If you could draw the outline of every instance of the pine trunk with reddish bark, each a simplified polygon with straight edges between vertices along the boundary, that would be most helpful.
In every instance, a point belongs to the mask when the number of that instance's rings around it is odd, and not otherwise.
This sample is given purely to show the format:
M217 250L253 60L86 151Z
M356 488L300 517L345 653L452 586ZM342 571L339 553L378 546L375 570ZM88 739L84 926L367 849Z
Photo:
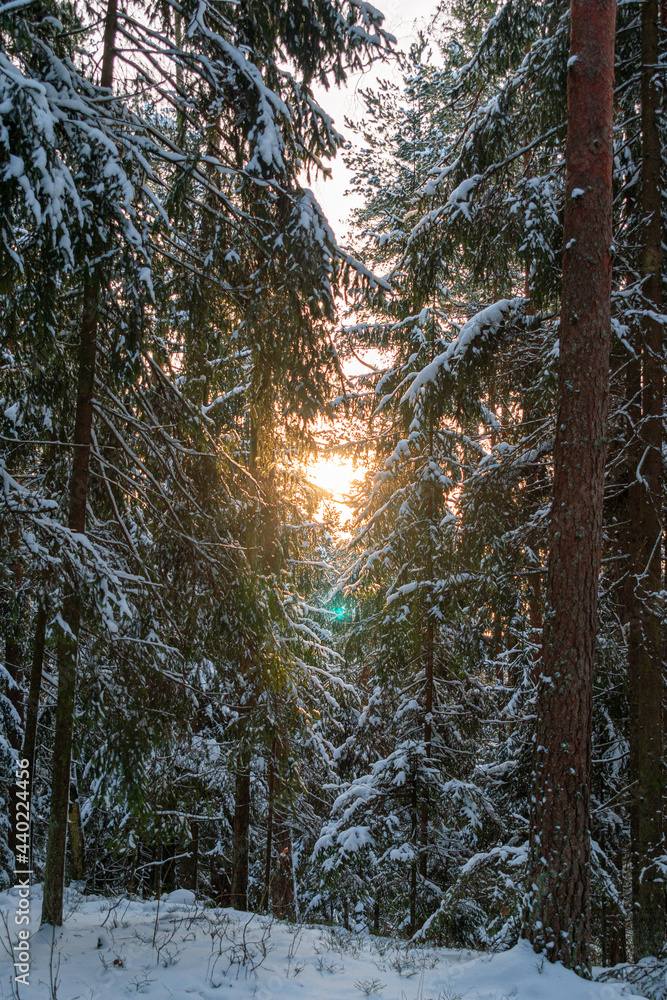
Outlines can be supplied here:
M631 408L635 429L629 473L628 505L630 572L628 590L628 681L631 807L632 909L635 960L660 953L665 940L665 888L654 863L663 851L663 718L662 627L657 595L662 588L662 416L663 406L662 325L654 316L661 311L662 228L661 223L661 149L659 127L660 91L655 68L659 57L659 0L644 0L641 13L642 41L641 113L642 130L641 201L643 224L641 264L646 310L641 323L641 341L633 367L634 379Z
M571 44L568 68L568 114L558 413L554 453L554 483L541 676L538 691L534 797L530 831L532 895L528 917L529 933L536 949L584 974L589 974L591 849L590 844L590 788L593 664L597 624L597 598L602 532L603 487L606 450L610 322L613 151L612 136L616 0L573 0L571 7Z

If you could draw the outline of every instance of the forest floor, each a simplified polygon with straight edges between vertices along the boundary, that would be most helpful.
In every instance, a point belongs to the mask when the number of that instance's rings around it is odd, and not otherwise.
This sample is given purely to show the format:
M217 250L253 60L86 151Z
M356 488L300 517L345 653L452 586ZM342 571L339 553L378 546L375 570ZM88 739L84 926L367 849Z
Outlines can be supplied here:
M83 896L72 889L67 890L66 916L63 928L39 927L41 886L34 886L30 895L29 985L13 983L12 964L7 948L8 933L16 944L18 929L14 922L19 899L17 888L0 893L0 997L28 1000L118 1000L139 995L180 1000L252 1000L359 1000L365 996L387 1000L618 1000L635 996L620 984L587 982L561 966L547 964L523 941L509 951L493 955L431 947L406 947L405 942L319 925L292 924L195 903L193 894L183 889L150 901Z

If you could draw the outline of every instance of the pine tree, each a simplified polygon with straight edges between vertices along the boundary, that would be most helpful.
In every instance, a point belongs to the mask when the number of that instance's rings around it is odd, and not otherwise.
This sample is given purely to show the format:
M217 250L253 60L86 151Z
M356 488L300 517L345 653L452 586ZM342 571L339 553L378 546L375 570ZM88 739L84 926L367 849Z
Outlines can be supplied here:
M633 785L631 810L633 926L635 959L659 954L665 941L665 904L663 882L653 867L662 850L664 818L663 718L662 627L656 599L662 585L661 555L663 530L661 509L663 490L662 451L663 380L662 327L656 316L661 310L662 229L660 172L661 168L661 144L659 128L660 94L654 71L659 59L658 2L647 2L641 7L641 211L643 218L640 266L644 301L638 357L632 369L638 384L631 386L637 395L634 408L639 420L635 432L629 491L629 554L630 558L628 676L629 699L630 775Z
M602 510L605 461L610 337L613 139L612 134L616 3L591 3L574 1L571 10L571 41L569 62L563 276L560 334L559 403L554 454L554 496L551 514L552 530L546 598L547 605L540 684L538 689L534 803L531 816L531 853L533 888L529 924L534 946L546 950L548 958L585 972L589 969L590 927L590 787L594 648L596 635L598 580L602 542Z

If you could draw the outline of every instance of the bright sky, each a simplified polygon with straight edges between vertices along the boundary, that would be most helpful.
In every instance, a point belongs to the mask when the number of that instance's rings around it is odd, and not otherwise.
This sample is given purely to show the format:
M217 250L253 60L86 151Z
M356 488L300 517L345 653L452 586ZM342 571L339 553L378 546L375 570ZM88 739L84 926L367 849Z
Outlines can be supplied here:
M359 121L364 106L358 95L358 89L370 86L379 78L396 80L400 84L400 71L393 60L365 73L349 77L345 87L320 92L316 95L323 108L333 117L336 127L349 138L354 138L345 127L345 117ZM349 213L357 200L353 194L345 196L350 183L350 174L340 156L333 164L332 179L313 182L313 189L338 239L344 241ZM375 0L375 4L386 14L385 28L397 38L397 48L407 49L420 27L426 27L437 6L437 0ZM355 466L352 460L337 456L323 456L318 462L309 464L307 468L308 478L318 486L329 491L344 523L352 513L343 500L349 494L353 480L363 475L364 469ZM353 375L365 370L357 362L345 366L346 374ZM367 357L368 361L376 364L377 358Z
M306 467L308 479L331 494L329 502L333 504L340 516L343 536L349 534L344 523L351 517L352 511L345 501L350 492L354 480L362 477L366 467L355 465L352 459L337 455L323 455L318 461L309 463ZM368 370L363 364L353 359L342 366L345 374L350 377L361 374ZM364 353L364 359L369 363L376 365L381 363L380 351L374 349ZM324 502L320 509L320 516L324 512Z
M316 95L324 110L331 115L338 130L348 138L354 138L345 127L345 117L358 121L362 117L363 105L358 93L359 89L371 86L378 78L401 81L400 72L395 60L389 60L362 74L358 73L349 77L344 87L318 91ZM384 27L397 38L397 48L407 50L411 42L415 39L419 28L426 28L438 5L436 0L374 0L375 5L385 14ZM353 194L345 198L345 191L349 188L350 174L339 155L333 166L333 175L330 180L313 182L313 189L339 241L344 238L348 215L356 200Z
M306 469L309 480L330 493L331 497L329 501L338 511L343 534L349 533L345 527L346 522L350 519L353 510L344 502L350 491L351 485L355 478L360 478L364 470L357 468L351 460L339 457L324 457L317 462L309 464ZM324 501L317 516L318 521L322 520Z

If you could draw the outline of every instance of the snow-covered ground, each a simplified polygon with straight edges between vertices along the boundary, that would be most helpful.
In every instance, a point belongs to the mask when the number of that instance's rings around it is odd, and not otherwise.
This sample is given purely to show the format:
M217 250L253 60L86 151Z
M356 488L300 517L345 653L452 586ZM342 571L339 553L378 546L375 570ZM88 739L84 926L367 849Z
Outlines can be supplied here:
M359 1000L365 996L397 1000L613 1000L634 996L618 985L587 982L561 967L544 962L524 941L510 951L492 956L440 948L406 948L405 943L351 933L338 928L292 925L231 910L204 908L189 891L179 890L156 901L111 900L67 891L67 916L62 929L39 928L41 888L31 889L30 910L31 924L29 985L12 986L12 962L6 949L8 928L15 945L19 928L14 923L19 897L16 888L0 894L0 966L0 997L63 1000L135 997L218 1000L227 997L239 1000Z

